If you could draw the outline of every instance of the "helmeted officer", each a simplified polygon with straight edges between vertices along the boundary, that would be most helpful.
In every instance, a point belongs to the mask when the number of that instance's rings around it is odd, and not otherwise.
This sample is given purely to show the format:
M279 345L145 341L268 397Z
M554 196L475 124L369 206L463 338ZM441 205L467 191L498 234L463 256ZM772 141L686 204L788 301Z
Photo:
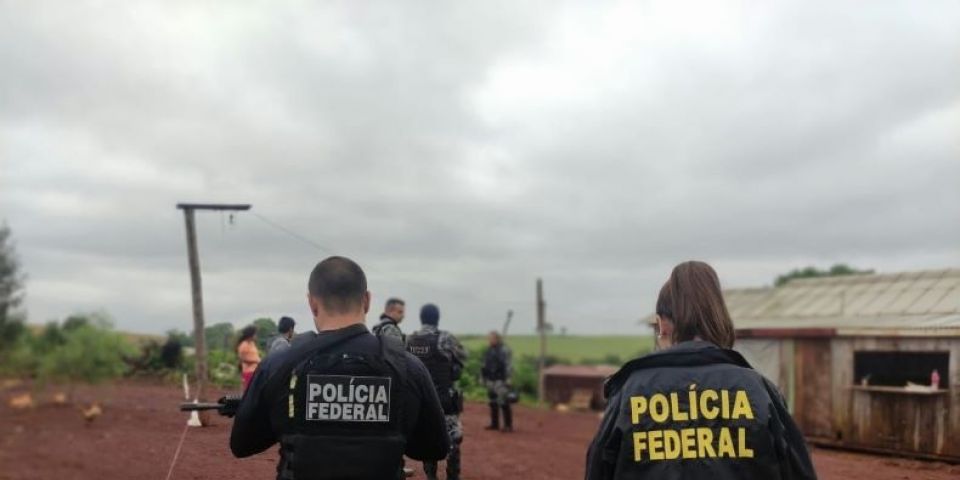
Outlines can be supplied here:
M590 480L663 478L724 480L743 479L816 479L815 473L803 437L790 416L782 396L774 385L751 367L740 354L731 349L734 342L734 328L725 305L717 274L708 264L700 262L687 262L677 266L660 292L656 307L659 351L629 362L604 385L608 405L603 422L588 451L585 479Z
M458 480L460 476L460 447L463 437L462 426L459 415L462 411L462 394L455 387L455 382L460 378L467 356L466 350L456 337L446 331L438 329L440 313L434 304L425 304L420 311L421 329L411 334L407 339L407 350L421 360L430 373L444 411L447 430L451 444L450 452L446 461L447 480ZM437 480L437 461L424 461L424 470L429 480Z
M318 264L311 273L308 285L308 301L319 334L296 336L291 348L268 357L260 365L238 408L230 439L230 447L236 457L246 457L263 451L279 441L281 448L276 478L286 480L325 479L400 479L402 455L425 461L443 459L450 449L442 409L429 374L418 359L405 351L394 338L372 336L363 323L371 301L364 273L356 263L344 257L329 257Z
M491 422L485 429L490 430L500 430L500 411L503 410L504 432L511 432L513 428L513 418L510 397L509 399L512 371L511 349L504 342L499 332L491 331L488 336L489 347L484 354L484 361L481 373L482 379L488 393Z
M385 304L384 311L380 316L379 323L371 329L376 336L392 336L403 342L405 341L405 336L400 329L399 325L403 320L405 316L405 302L401 299L394 297L390 297Z

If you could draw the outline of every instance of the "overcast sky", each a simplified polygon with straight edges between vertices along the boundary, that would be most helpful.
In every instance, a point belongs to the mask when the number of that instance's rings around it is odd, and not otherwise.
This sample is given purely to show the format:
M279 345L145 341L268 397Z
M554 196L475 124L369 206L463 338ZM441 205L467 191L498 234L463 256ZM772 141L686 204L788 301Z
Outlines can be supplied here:
M31 323L60 318L74 311L107 310L121 329L149 332L191 328L190 292L181 201L250 202L254 210L230 220L216 212L198 215L207 322L244 323L256 317L288 314L309 325L304 286L312 265L330 253L351 256L366 269L376 306L394 294L408 300L408 331L422 302L437 302L443 326L456 332L479 332L501 325L507 309L516 310L513 331L533 332L535 278L544 277L549 321L579 333L643 333L635 321L649 312L674 263L703 259L715 265L725 287L764 285L791 268L842 262L886 272L960 266L960 4L952 1L642 2L223 2L0 1L0 215L12 228L28 279L26 305ZM284 233L261 218L298 233L323 249Z

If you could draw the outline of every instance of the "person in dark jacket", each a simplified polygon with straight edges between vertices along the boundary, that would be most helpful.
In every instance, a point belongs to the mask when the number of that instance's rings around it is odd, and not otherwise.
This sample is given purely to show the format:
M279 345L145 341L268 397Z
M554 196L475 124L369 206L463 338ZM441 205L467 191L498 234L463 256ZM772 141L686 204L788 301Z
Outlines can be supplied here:
M490 424L484 429L491 430L500 430L500 412L502 409L504 422L503 432L513 432L513 421L512 410L509 395L511 391L512 363L512 354L510 349L504 342L500 333L496 331L491 331L488 336L489 347L484 353L481 375L482 382L487 389L490 413Z
M280 443L280 457L276 478L286 480L376 480L401 478L402 455L423 461L435 461L445 458L450 448L443 410L428 371L415 356L405 351L402 343L391 337L378 338L370 333L363 322L371 301L364 273L356 263L343 257L330 257L319 263L311 273L308 285L308 301L318 333L300 334L294 338L291 348L269 356L261 363L239 405L230 437L230 449L236 457L252 456Z
M752 368L741 355L733 350L734 331L715 271L704 262L686 262L677 266L660 292L656 308L659 351L630 361L606 382L605 389L608 404L602 424L588 451L585 479L590 480L664 479L723 480L748 479L817 479L802 435L789 414L784 399L773 384Z

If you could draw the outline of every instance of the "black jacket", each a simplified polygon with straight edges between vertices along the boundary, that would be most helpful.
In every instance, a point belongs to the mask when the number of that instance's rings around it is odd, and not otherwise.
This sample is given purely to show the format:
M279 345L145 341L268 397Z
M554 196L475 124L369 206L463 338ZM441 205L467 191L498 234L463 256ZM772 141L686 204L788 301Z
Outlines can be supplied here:
M721 480L750 479L816 479L815 473L803 437L790 416L783 399L773 384L751 368L739 353L700 341L691 341L630 361L605 384L608 405L603 422L587 453L586 480L662 479Z
M277 443L280 435L271 418L271 409L286 397L286 390L266 391L269 376L282 364L287 356L312 346L311 338L318 336L313 332L296 336L292 348L267 357L258 367L242 400L235 417L230 439L230 447L235 456L244 457L260 453ZM402 430L406 438L406 448L405 455L417 460L433 461L445 458L450 448L443 413L431 379L423 364L411 354L402 352L406 361L406 375L402 403L404 409ZM330 348L330 353L347 352L362 352L373 354L379 351L381 342L362 325L354 325L340 331L348 329L363 329L362 333ZM332 333L324 332L319 335L327 335ZM289 382L289 373L285 376Z

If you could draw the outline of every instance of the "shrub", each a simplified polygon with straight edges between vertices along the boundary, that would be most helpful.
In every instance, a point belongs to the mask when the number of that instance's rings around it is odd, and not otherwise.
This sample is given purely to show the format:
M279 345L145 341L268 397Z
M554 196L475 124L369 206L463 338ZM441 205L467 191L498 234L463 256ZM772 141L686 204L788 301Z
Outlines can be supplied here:
M95 383L120 376L125 373L127 366L124 359L135 354L135 348L123 337L105 326L97 326L89 324L78 325L64 333L64 343L55 347L47 354L40 358L38 369L39 376L42 381L59 381Z

